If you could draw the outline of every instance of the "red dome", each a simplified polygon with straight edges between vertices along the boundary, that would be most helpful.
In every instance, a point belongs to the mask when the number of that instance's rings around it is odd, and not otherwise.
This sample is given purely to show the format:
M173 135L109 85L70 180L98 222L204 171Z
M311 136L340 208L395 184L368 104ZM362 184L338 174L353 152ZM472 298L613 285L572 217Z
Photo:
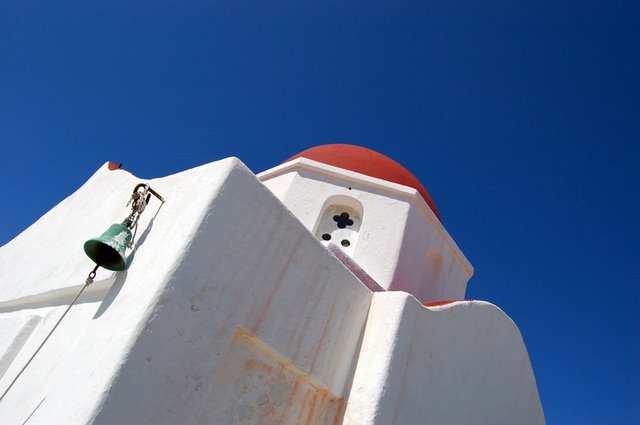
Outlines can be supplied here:
M401 165L395 161L375 151L363 147L346 144L328 144L314 147L306 150L290 158L286 162L302 157L384 180L414 188L418 191L440 221L440 216L435 204L420 181Z

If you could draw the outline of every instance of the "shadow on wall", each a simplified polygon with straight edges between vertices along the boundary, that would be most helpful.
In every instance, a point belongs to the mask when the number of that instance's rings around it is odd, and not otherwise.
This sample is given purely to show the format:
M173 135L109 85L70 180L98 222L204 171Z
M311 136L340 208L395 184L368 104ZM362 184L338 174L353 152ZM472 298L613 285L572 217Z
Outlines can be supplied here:
M136 253L139 247L143 245L151 230L155 219L163 204L156 210L154 215L140 237L134 248L127 258L127 268L123 271L116 274L116 280L105 295L98 309L92 319L97 319L109 308L123 287L128 275L128 268L133 262Z

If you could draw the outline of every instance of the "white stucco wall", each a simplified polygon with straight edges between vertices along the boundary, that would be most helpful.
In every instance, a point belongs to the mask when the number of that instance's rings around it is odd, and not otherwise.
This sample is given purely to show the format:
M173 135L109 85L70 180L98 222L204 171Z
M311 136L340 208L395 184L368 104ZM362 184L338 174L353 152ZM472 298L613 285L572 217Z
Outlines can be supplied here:
M410 294L384 289L409 289L424 298L452 298L462 295L471 269L442 226L430 220L412 189L354 175L321 177L300 169L262 183L237 159L230 158L149 182L167 201L161 205L154 197L140 220L135 258L127 271L116 273L100 270L95 280L0 403L0 422L6 424L123 424L328 424L341 423L356 424L490 423L533 424L544 423L531 367L518 329L500 310L488 303L464 302L426 309ZM105 164L79 189L0 250L0 393L7 387L46 336L80 288L93 265L82 250L83 243L127 216L126 201L140 179L123 170L110 171ZM357 243L348 254L335 244L325 247L312 232L326 199L347 195L361 201L363 209Z
M405 424L493 424L514 425L544 424L544 417L528 355L517 327L501 310L489 303L478 301L464 301L431 308L424 307L411 295L400 292L376 292L373 298L361 351L346 411L344 424L372 425Z
M140 423L164 424L189 423L216 415L232 422L251 410L253 421L262 415L273 423L298 422L300 417L341 415L372 294L294 218L286 208L237 159L228 159L149 182L168 201L161 207L153 200L143 215L139 233L139 248L130 269L111 278L112 272L100 271L93 285L109 284L101 294L91 294L74 307L0 405L2 423L19 424L30 416L29 424ZM92 265L82 251L82 243L126 216L125 204L138 179L123 170L109 171L105 165L79 190L0 250L0 298L6 308L0 319L13 322L37 314L43 317L7 370L0 383L2 392L45 336L66 306L60 292L76 293ZM272 368L271 375L250 368L233 376L257 383L259 375L267 398L244 400L244 410L212 403L213 383L220 389L238 390L237 382L228 381L216 370L241 325L257 343L248 344L243 355L250 360ZM324 392L313 412L295 404L297 388ZM292 390L270 400L274 385ZM273 369L286 358L290 366ZM50 304L38 293L51 294ZM35 267L33 258L43 258Z
M337 204L341 198L351 198L362 205L362 219L356 244L345 249L358 264L384 288L409 292L423 302L446 299L464 299L467 282L473 274L473 268L437 218L415 189L303 158L299 158L259 174L261 180L296 216L310 231L315 232L328 200L336 199Z
M417 202L412 202L407 216L402 243L398 256L398 263L389 290L400 290L410 293L423 303L439 300L460 300L465 298L466 287L473 270L462 254L455 246L450 246L453 242L440 222L427 224L422 205Z

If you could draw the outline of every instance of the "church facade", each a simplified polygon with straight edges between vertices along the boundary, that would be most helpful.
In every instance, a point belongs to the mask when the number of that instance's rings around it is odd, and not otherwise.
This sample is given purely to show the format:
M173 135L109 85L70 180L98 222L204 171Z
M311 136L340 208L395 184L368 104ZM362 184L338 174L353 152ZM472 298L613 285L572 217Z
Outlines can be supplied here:
M404 167L379 153L353 145L326 145L309 149L256 176L237 158L229 158L144 183L160 197L148 196L136 224L131 249L126 249L126 270L114 271L98 268L88 285L84 277L97 265L83 253L83 243L131 213L126 202L142 180L107 162L82 186L0 250L0 419L8 424L545 424L545 420L527 351L516 325L502 310L487 301L465 300L466 285L474 269L443 226L437 209L424 186Z

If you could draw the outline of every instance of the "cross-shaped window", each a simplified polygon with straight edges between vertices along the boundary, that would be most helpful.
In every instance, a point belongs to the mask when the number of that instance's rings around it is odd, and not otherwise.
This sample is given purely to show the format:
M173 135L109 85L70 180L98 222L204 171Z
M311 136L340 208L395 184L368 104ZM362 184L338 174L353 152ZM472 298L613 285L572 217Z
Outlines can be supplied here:
M354 224L353 220L351 219L350 218L349 213L345 212L343 212L339 215L335 215L333 216L333 220L337 223L337 227L343 229Z

